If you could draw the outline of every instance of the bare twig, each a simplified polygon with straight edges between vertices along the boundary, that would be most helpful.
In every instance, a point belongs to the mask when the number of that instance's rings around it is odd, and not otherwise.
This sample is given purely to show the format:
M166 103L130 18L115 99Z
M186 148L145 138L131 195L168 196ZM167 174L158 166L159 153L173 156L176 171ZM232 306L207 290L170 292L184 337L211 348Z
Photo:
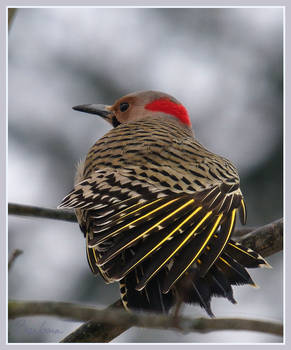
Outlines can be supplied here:
M54 209L38 207L37 206L21 205L22 204L9 203L8 206L8 214L11 215L27 216L34 217L38 217L52 219L67 221L72 222L77 222L76 216L75 216L74 212L70 211Z
M13 18L15 17L16 11L18 9L14 8L9 8L8 11L8 28L10 29L12 22Z
M9 271L14 262L17 257L23 253L23 251L19 249L15 249L12 253L9 258L8 265L8 269Z
M108 343L127 330L129 327L128 325L118 324L120 325L107 324L103 322L98 322L90 320L82 325L59 342L64 343ZM115 310L119 309L123 307L120 299L104 310Z
M80 326L62 340L59 342L66 343L81 343L85 342L92 343L100 343L98 342L106 343L110 342L118 336L130 328L130 325L123 325L115 326L111 324L107 324L103 322L98 322L91 320ZM120 299L119 299L104 310L116 310L122 308L122 303Z
M283 326L277 323L255 320L232 318L222 318L212 319L200 318L192 319L184 317L179 319L179 323L175 318L163 315L149 314L141 314L129 313L121 309L111 310L100 310L90 307L81 306L76 304L60 302L13 301L9 301L8 312L10 320L17 317L43 315L56 316L68 319L72 319L78 321L83 321L92 320L106 324L131 327L131 326L144 327L154 329L170 329L187 333L192 332L207 333L212 331L225 330L244 330L260 332L282 336L283 334Z
M246 247L250 248L261 254L264 258L280 251L283 249L283 218L282 218L264 226L260 227L240 238L239 242Z

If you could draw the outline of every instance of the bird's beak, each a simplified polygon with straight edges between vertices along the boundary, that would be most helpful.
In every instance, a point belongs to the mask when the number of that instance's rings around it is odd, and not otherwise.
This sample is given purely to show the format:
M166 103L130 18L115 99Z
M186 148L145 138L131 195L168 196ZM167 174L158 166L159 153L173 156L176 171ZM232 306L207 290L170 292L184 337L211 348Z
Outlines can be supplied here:
M74 110L83 112L91 114L95 114L100 116L106 120L107 120L110 124L113 116L113 114L111 110L111 106L100 104L86 104L84 105L80 105L72 107Z

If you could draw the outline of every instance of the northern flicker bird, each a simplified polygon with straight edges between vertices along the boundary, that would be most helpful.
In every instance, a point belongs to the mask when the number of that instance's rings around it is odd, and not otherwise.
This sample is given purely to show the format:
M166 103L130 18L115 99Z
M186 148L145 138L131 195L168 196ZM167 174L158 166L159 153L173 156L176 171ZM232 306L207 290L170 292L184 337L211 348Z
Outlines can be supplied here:
M178 100L167 94L155 91L146 91L127 95L117 100L112 106L96 104L75 106L74 110L99 115L114 127L92 146L85 160L78 167L74 189L62 200L59 208L74 209L81 229L85 235L87 259L93 273L101 275L107 283L119 282L122 301L126 309L132 309L167 313L176 303L197 303L213 316L210 305L211 296L225 297L234 304L232 285L255 284L246 269L269 265L259 254L242 246L231 239L238 213L243 225L246 221L246 207L240 187L238 172L230 161L207 150L197 141L192 131L190 118L186 109Z

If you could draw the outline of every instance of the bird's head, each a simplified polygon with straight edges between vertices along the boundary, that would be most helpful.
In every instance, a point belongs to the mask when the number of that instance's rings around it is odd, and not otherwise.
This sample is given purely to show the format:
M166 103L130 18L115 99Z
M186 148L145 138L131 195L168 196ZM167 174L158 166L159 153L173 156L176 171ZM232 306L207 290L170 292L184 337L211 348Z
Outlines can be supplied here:
M122 124L158 116L162 118L167 117L174 118L180 122L184 127L191 128L191 123L190 118L186 109L178 100L168 94L156 91L143 91L129 94L120 98L112 105L95 104L79 105L72 108L75 110L98 115L105 119L114 127L116 127Z

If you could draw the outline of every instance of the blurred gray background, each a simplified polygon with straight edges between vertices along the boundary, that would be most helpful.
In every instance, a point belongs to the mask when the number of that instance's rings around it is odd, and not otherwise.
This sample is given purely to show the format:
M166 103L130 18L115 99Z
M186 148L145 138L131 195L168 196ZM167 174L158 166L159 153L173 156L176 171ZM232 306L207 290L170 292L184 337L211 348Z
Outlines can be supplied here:
M179 98L189 111L197 138L207 148L230 159L239 169L242 187L248 208L248 226L261 226L283 216L282 154L283 144L283 10L278 8L206 8L177 9L97 8L32 9L24 8L17 11L9 35L9 163L8 174L9 202L13 202L55 208L72 187L76 163L96 140L110 129L103 119L73 111L71 107L78 104L93 103L111 104L119 97L133 91L150 89L163 91ZM23 218L9 216L9 254L17 247L25 252L17 260L9 273L9 298L31 300L51 300L73 302L105 307L119 298L118 285L105 285L101 278L92 276L86 261L84 240L77 224L33 218ZM254 318L283 322L283 289L282 254L278 253L268 259L273 269L250 270L253 278L261 288L257 290L248 286L235 288L235 297L239 303L235 306L220 298L214 298L212 304L213 311L217 317L235 317ZM133 328L116 338L115 342L282 342L280 337L248 332L219 332L184 335L169 331L156 331ZM81 324L53 318L38 317L9 321L9 342L57 342ZM205 312L198 307L189 306L184 309L184 314L193 317L206 316Z

